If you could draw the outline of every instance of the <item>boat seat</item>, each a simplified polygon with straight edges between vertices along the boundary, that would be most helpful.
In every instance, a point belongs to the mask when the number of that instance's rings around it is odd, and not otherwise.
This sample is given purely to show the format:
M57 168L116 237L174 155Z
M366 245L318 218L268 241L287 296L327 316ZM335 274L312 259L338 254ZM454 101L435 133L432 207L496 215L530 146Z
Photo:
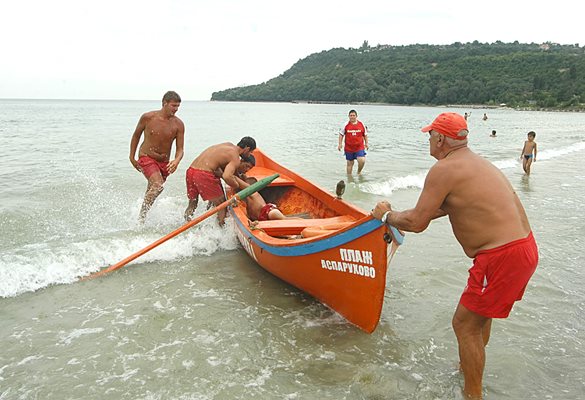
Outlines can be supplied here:
M274 175L276 172L274 170L263 167L255 166L246 172L246 176L255 178L258 180ZM294 185L295 181L286 175L280 173L280 176L269 185L272 186L289 186Z
M299 235L306 227L318 227L343 223L350 223L355 221L355 218L348 215L327 218L305 219L291 219L277 220L259 221L255 228L261 229L267 234L271 236Z

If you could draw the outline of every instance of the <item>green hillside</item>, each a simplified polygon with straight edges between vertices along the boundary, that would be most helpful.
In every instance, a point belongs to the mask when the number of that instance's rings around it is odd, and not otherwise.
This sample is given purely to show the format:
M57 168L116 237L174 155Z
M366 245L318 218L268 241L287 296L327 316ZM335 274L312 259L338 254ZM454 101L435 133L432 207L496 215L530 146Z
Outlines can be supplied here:
M402 46L380 45L372 48L365 41L361 48L352 49L337 48L313 54L299 61L281 75L261 84L213 92L211 100L226 101L300 101L354 103L359 102L411 105L473 104L496 105L503 103L513 107L585 109L585 48L578 45L502 43L485 44L477 42L446 45L414 45Z

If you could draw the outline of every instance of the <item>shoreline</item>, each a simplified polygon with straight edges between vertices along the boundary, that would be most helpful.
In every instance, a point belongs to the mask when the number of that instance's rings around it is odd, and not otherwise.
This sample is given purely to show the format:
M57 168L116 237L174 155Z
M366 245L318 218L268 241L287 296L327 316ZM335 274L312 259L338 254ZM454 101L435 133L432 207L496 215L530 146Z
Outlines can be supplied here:
M506 105L478 104L402 104L394 103L372 102L339 102L308 100L293 100L289 101L265 100L254 101L250 100L218 100L210 99L209 102L231 102L254 103L281 103L304 104L340 105L357 105L380 106L413 107L441 107L458 108L481 109L497 109L519 111L561 112L585 112L585 108L576 108L568 109L520 106L515 107Z

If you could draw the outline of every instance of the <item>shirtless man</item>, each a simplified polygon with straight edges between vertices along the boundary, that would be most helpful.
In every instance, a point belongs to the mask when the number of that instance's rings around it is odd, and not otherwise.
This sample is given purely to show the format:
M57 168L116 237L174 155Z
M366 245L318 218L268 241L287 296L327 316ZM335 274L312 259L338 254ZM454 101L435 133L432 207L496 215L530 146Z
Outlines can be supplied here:
M256 143L254 139L250 137L243 137L237 145L228 142L211 146L202 152L191 164L186 173L186 179L187 191L189 202L184 214L185 220L188 221L192 218L194 212L197 207L199 194L205 200L210 202L216 207L226 200L220 178L214 173L219 170L222 171L221 178L230 186L236 190L239 189L239 185L235 177L235 175L241 163L241 159L248 160L248 155L256 149ZM220 226L223 226L227 210L223 209L218 212L218 218Z
M147 213L156 199L163 190L163 185L168 175L175 172L183 156L184 140L184 124L175 114L179 108L181 101L180 95L173 91L168 91L163 97L161 110L147 112L141 116L131 139L129 159L135 169L144 174L148 182L144 199L138 219L143 223ZM144 140L140 147L138 161L135 157L138 144L144 132ZM169 162L172 145L176 141L175 158Z
M489 340L492 318L507 318L514 302L521 299L529 279L535 271L538 260L538 250L524 209L514 190L504 175L488 161L471 151L467 146L467 123L461 115L454 113L443 113L421 131L429 133L430 154L438 160L428 172L423 188L415 208L401 212L393 211L390 204L385 201L378 203L372 213L375 218L404 231L423 232L433 219L448 215L455 236L467 256L474 259L467 283L455 312L452 323L458 342L461 367L464 377L464 394L467 398L478 399L482 398L482 379L485 363L485 346Z
M266 202L260 193L256 192L245 198L248 218L253 221L281 220L287 218L278 208L275 204ZM237 180L241 189L243 189L257 182L256 178L247 178L244 180L236 176L236 180Z

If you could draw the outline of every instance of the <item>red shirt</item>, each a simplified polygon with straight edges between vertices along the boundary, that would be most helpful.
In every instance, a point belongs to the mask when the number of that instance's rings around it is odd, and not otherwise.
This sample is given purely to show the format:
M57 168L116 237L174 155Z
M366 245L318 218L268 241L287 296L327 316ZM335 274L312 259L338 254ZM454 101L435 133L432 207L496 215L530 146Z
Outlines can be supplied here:
M342 133L345 137L345 145L344 152L356 152L365 149L364 138L367 134L366 129L362 122L358 120L355 125L348 121L347 125L343 128Z

